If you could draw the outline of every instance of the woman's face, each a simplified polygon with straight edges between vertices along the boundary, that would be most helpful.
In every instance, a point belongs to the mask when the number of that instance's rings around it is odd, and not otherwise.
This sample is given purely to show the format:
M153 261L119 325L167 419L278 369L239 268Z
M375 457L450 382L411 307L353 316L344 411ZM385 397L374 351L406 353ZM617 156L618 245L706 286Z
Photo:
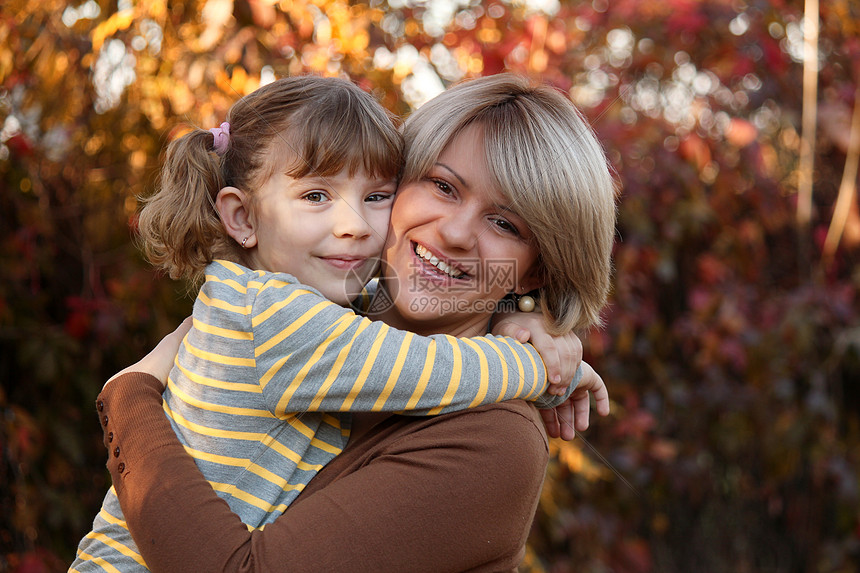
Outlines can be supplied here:
M490 171L483 145L483 131L480 125L472 125L460 132L445 148L429 172L419 181L401 185L396 196L383 258L385 286L393 301L392 314L385 319L394 325L422 333L447 333L457 335L483 334L498 301L509 292L524 292L540 286L535 271L538 252L529 229L523 220L515 214L517 205L508 205L502 195L491 183Z

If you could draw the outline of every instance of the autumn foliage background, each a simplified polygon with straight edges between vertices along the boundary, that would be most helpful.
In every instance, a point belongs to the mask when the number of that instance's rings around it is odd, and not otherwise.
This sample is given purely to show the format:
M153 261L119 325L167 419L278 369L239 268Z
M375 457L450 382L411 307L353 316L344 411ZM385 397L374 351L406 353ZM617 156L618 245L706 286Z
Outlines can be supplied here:
M93 399L108 376L139 358L191 309L185 286L154 275L132 242L138 198L152 191L161 150L185 125L216 126L232 102L270 78L307 72L349 76L401 115L454 80L509 69L539 78L572 95L602 139L621 183L615 282L606 328L585 338L587 357L607 381L614 401L612 417L595 421L582 440L552 443L553 457L523 571L644 572L850 572L860 570L860 282L856 155L850 136L860 77L860 6L852 0L818 2L794 0L596 0L585 2L486 0L346 2L342 0L89 0L76 2L5 0L0 15L0 571L64 571L110 484ZM813 38L818 9L818 53L804 52L804 38ZM804 103L804 57L808 72Z

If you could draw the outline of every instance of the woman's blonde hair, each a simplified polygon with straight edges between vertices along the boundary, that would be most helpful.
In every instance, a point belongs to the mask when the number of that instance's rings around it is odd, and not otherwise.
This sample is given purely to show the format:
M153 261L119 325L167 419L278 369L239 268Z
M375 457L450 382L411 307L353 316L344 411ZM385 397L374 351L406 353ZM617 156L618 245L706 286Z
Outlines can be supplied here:
M229 142L225 152L219 155L214 149L214 134L207 130L195 129L168 144L157 192L145 200L139 217L138 234L145 254L152 264L168 273L171 278L186 278L197 284L202 278L206 265L217 257L248 265L247 254L226 232L215 208L215 198L226 185L238 188L251 198L249 208L253 207L254 190L279 170L293 178L333 175L346 168L351 176L362 170L370 177L397 178L402 164L402 139L392 116L368 93L347 80L312 76L297 76L278 80L262 87L235 103L228 112Z
M494 184L530 228L539 249L539 273L545 284L539 289L540 304L551 332L558 334L602 324L600 313L606 302L611 279L611 258L616 222L616 186L603 150L592 130L571 101L553 88L534 84L525 78L511 74L501 74L466 81L452 87L419 108L404 123L405 162L401 183L415 182L426 175L449 142L467 126L479 124L483 130L485 150Z

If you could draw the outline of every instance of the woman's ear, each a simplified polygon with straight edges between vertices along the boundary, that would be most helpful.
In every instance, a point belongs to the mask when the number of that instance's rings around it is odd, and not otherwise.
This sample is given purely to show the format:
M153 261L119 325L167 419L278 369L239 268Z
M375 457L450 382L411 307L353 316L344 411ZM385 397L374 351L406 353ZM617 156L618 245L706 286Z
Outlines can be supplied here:
M538 264L534 264L531 268L519 282L515 291L516 294L523 295L543 287L546 283L542 270L542 267Z
M244 192L234 187L224 187L219 192L216 199L215 205L227 233L238 243L245 248L250 248L256 246L256 236L254 226L247 205L249 198Z

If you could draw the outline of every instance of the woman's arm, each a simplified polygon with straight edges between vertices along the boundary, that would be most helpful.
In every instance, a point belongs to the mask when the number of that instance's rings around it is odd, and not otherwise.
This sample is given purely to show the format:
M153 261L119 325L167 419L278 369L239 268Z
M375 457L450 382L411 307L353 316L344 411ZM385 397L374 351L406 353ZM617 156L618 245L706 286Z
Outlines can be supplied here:
M393 417L349 447L317 476L290 509L262 531L249 532L212 489L176 439L162 411L159 381L143 374L126 374L110 382L99 397L100 414L107 417L104 440L110 451L108 465L131 533L153 572L189 569L210 571L329 570L372 571L513 570L519 562L542 483L548 457L546 441L534 409L519 401L431 418Z
M166 384L176 356L184 338L190 330L192 325L192 317L187 317L176 329L162 338L153 350L136 363L123 369L109 379L105 386L114 379L124 374L135 372L142 373L147 373L162 381L162 387Z

